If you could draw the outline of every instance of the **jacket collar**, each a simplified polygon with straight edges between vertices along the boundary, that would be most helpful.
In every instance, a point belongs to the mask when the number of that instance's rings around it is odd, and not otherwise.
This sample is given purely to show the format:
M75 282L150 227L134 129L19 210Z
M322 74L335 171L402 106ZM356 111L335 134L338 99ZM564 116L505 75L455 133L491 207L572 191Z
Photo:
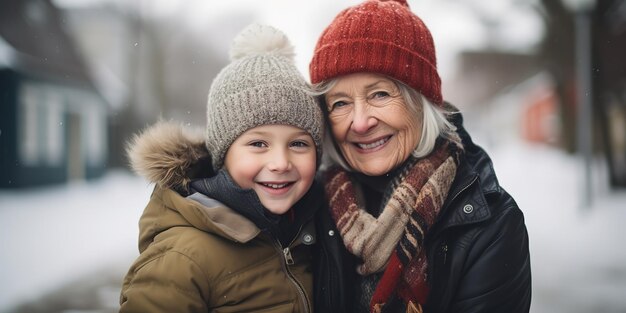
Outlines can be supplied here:
M237 242L245 243L251 240L262 231L252 222L218 201L208 197L200 193L194 193L186 198L193 200L199 204L195 209L196 214L200 214L204 217L200 220L208 220L215 227L214 232L217 229L222 232L222 236L228 237ZM197 229L206 225L195 225Z
M489 218L491 214L482 193L476 191L480 189L480 179L477 173L464 164L459 167L457 174L449 193L449 196L444 204L441 217L444 222L441 226L443 228L479 222Z
M210 154L204 142L204 136L201 130L187 128L177 123L164 121L159 121L133 137L128 144L127 151L131 167L133 171L161 188L170 188L183 194L187 194L189 182L195 177L204 177L213 175L210 158Z
M480 147L475 144L463 125L463 117L456 107L446 102L445 104L449 111L456 112L450 116L450 121L457 129L458 134L461 139L464 149L464 153L454 181L450 189L448 197L442 209L441 219L443 224L439 226L445 228L453 226L480 222L489 219L491 215L491 210L488 205L485 196L489 194L499 192L500 188L491 160L486 152Z
M447 216L443 221L442 228L481 222L490 218L492 213L491 209L488 205L485 197L490 194L499 192L500 187L490 159L484 150L470 142L464 142L466 150L459 167L454 181L449 192L449 196L444 204L442 216Z

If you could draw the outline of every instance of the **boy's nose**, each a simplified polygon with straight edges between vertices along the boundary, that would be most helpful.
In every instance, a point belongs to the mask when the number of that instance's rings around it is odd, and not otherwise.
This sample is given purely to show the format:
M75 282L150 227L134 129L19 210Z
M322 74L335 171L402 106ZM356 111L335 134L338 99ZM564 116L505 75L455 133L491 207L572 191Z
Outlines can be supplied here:
M268 169L272 171L281 172L289 171L291 168L291 162L288 155L287 151L277 150L270 157L268 164Z

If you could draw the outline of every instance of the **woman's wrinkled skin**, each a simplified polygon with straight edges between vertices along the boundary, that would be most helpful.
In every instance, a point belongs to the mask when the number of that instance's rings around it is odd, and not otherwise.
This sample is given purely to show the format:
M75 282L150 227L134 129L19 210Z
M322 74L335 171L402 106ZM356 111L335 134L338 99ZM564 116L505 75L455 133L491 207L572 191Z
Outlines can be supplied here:
M354 170L370 176L377 176L385 174L396 168L406 160L419 143L422 132L422 118L421 109L418 117L408 109L407 105L395 83L384 76L371 73L355 73L339 77L336 83L325 95L332 134L340 150L349 166Z

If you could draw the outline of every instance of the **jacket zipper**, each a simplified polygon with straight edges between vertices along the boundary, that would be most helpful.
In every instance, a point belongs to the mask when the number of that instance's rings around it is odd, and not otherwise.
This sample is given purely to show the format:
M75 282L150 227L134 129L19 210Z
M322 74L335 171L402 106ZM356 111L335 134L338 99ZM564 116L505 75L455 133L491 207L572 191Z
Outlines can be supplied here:
M275 242L277 247L279 251L282 251L284 262L280 262L282 267L290 281L294 284L298 293L301 297L303 301L304 307L304 312L311 312L310 301L305 292L304 287L300 284L292 273L289 269L288 265L292 265L295 263L291 254L290 248L288 247L282 248L280 241L276 240ZM302 229L301 225L299 231L296 233L298 234L294 239L289 245L291 245L299 235Z
M450 202L451 203L462 193L466 190L472 185L473 185L476 180L478 179L478 175L475 175L473 179L463 188L453 196Z
M290 250L287 246L286 248L283 249L283 252L286 264L289 265L293 265L294 263Z

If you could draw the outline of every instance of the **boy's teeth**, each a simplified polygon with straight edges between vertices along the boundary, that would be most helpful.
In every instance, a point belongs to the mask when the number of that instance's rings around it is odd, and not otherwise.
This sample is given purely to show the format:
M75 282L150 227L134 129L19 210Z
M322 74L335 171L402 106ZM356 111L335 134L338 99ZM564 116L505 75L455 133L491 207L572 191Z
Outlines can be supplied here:
M264 185L274 189L278 189L283 188L288 185L286 184L288 183L283 183L285 184L264 184Z
M386 139L384 138L369 144L356 144L362 149L371 149L381 145L385 143Z

